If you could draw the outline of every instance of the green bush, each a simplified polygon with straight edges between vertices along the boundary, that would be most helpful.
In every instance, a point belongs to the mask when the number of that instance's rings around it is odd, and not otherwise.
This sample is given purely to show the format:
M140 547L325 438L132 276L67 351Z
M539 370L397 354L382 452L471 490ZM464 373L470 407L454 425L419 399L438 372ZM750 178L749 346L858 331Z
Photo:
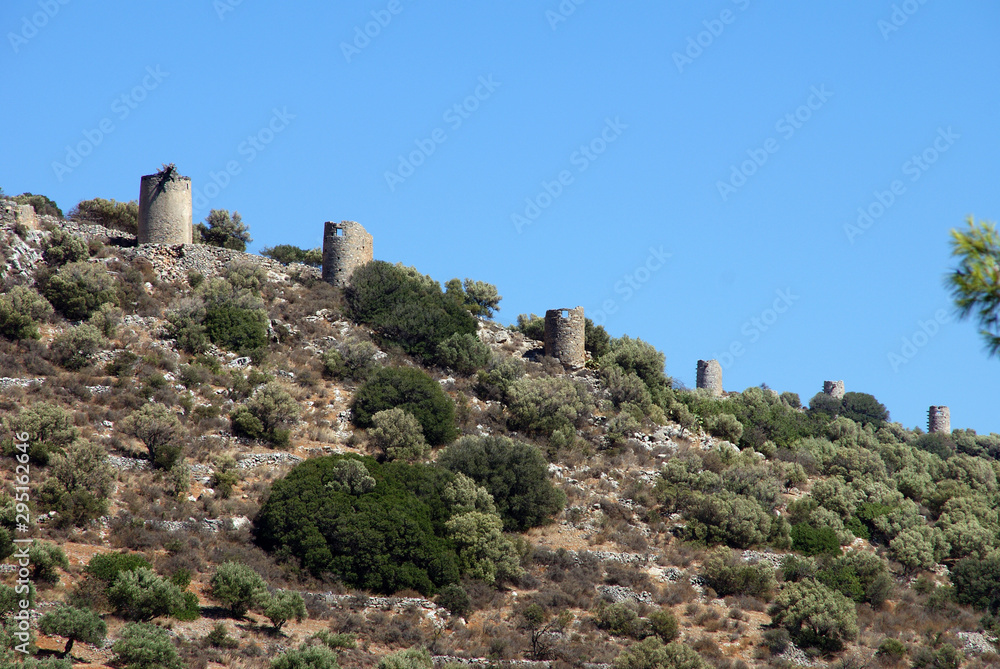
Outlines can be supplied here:
M6 426L12 434L25 433L29 435L29 447L28 454L31 461L43 465L49 462L50 455L60 451L77 439L79 431L73 424L73 415L61 407L44 402L40 402L20 410L18 414L5 420ZM4 453L11 456L17 453L12 439L5 442Z
M300 407L293 397L278 384L272 381L256 389L246 404L239 406L231 415L232 428L235 434L254 439L263 439L275 445L286 445L289 440L291 427L299 417Z
M478 371L475 389L477 395L486 400L501 400L507 396L508 389L513 382L525 375L525 365L520 359L501 355L493 355L486 370Z
M248 354L267 345L267 314L261 309L253 309L227 305L216 305L206 309L203 324L206 334L212 343L232 351Z
M708 432L721 439L724 439L734 444L738 444L745 428L734 415L726 413L722 413L708 417L705 421L705 427Z
M106 303L101 305L95 313L90 318L88 323L97 329L105 338L111 338L115 336L122 319L122 311L117 307L110 303Z
M284 264L299 263L311 266L318 267L322 265L322 249L318 247L309 250L287 244L283 244L272 247L266 247L261 250L261 255L268 257Z
M517 325L511 328L522 333L525 337L539 341L543 341L544 337L544 318L538 316L534 314L527 315L521 313L517 318Z
M563 508L566 499L564 494L553 485L549 477L546 459L535 446L500 436L479 437L466 435L442 452L437 461L440 466L465 475L484 487L493 497L506 529L513 531L521 531L541 524Z
M645 628L634 608L624 603L612 603L599 608L596 615L595 622L598 628L606 630L612 635L640 639L645 636Z
M378 352L377 347L370 342L356 337L350 337L336 348L330 350L323 354L322 359L326 373L334 379L351 379L363 381L369 377L377 365L375 361L375 356Z
M473 334L456 334L452 335L438 344L435 360L438 365L450 368L461 374L469 374L484 367L489 363L492 353L490 347Z
M876 652L876 657L887 661L893 663L897 662L905 656L907 651L906 647L903 643L896 639L890 638L885 638L879 645Z
M445 295L437 282L412 270L380 261L373 261L355 270L344 293L350 317L355 321L371 326L380 337L398 343L408 353L430 360L436 354L438 344L454 334L475 334L477 327L473 317L461 302Z
M53 313L52 305L33 288L22 286L16 286L0 296L0 335L12 340L29 339L39 339L38 322L47 320Z
M696 651L687 644L677 641L665 645L658 638L652 637L630 645L618 655L614 662L614 669L702 669L706 666Z
M665 358L664 354L648 343L640 339L631 339L627 335L620 338L611 339L609 346L610 350L598 360L598 365L602 368L615 365L626 373L633 372L641 379L648 389L654 401L659 402L665 397L665 391L671 386L671 380L664 372Z
M116 655L116 662L127 669L183 669L184 664L181 660L168 632L160 627L147 623L131 623L124 626L119 633L118 640L113 644L112 649Z
M53 361L69 370L79 370L87 366L97 353L108 346L108 342L97 328L92 325L85 323L71 328L56 336L50 345L50 350Z
M508 408L508 427L513 430L519 430L531 434L550 436L557 431L574 431L577 426L582 424L593 408L593 401L590 392L584 384L569 378L550 377L530 378L525 377L512 382L508 386L505 400Z
M50 457L48 474L39 491L39 500L45 509L57 511L54 521L57 526L82 526L91 520L98 518L107 512L109 499L114 487L115 473L108 463L105 451L100 445L80 440L69 446L65 453L56 453Z
M120 573L141 568L151 569L150 563L138 553L115 552L113 553L98 553L90 559L85 570L87 574L109 585L115 581Z
M847 392L842 399L842 407L840 415L862 424L872 424L876 430L883 426L889 419L889 413L885 406L878 402L871 394L852 392Z
M950 644L945 643L936 648L920 647L912 655L912 668L917 669L959 669L965 656Z
M769 610L773 625L785 627L800 645L815 646L825 650L839 650L845 641L853 639L858 635L857 617L854 603L843 595L812 579L785 585Z
M420 460L426 457L430 450L424 439L420 423L410 414L399 408L380 411L373 415L372 420L374 427L368 432L372 445L381 455L386 460L404 460L409 461Z
M38 216L54 216L58 218L63 218L63 213L54 201L46 196L39 194L34 194L27 192L10 198L18 204L30 204Z
M84 239L61 228L56 228L43 243L43 260L51 267L60 267L69 263L86 260L89 256L89 247Z
M32 571L32 576L35 581L50 586L57 585L60 577L57 568L69 570L69 562L62 548L52 543L35 541L30 547L28 552Z
M302 595L295 591L281 590L266 598L262 605L262 612L271 622L275 632L279 632L284 624L290 619L294 618L297 622L301 622L306 616L306 607Z
M775 585L774 569L767 563L748 564L726 547L714 551L705 561L702 568L701 575L706 585L714 589L720 598L732 595L747 595L767 601L771 598Z
M81 201L70 212L70 219L91 224L100 225L107 228L121 231L135 235L138 231L138 201L120 202L98 198Z
M210 580L211 596L226 606L234 617L242 618L248 610L260 604L267 594L266 583L260 575L248 566L240 563L230 561L224 563L218 567Z
M655 636L665 643L669 643L677 638L680 633L678 620L669 609L663 608L654 611L648 615L648 619L651 630Z
M993 614L1000 612L1000 557L991 557L984 559L968 557L957 562L951 571L950 578L955 588L956 601L962 604L967 604L979 609L988 611Z
M472 611L472 601L466 590L457 584L448 584L442 588L436 599L436 603L440 606L445 608L453 615L465 617Z
M274 484L256 520L256 535L258 543L281 558L298 557L305 568L317 575L331 573L349 586L386 593L410 588L426 594L445 584L456 582L459 575L457 556L447 537L446 527L451 511L444 498L444 490L455 476L437 467L394 462L381 465L371 458L333 456L308 459Z
M841 551L840 544L837 534L832 528L826 527L818 528L804 522L792 526L791 535L793 548L808 556L824 554L839 555Z
M165 406L158 403L145 404L139 409L128 416L119 424L119 430L126 435L139 439L149 451L149 458L158 469L169 470L180 458L182 450L180 443L182 435L182 427L177 415Z
M376 669L433 669L434 665L429 651L425 649L410 648L398 651L389 655L380 658Z
M120 571L107 591L108 601L117 614L124 619L142 622L148 621L158 616L170 615L182 609L185 605L183 591L174 583L161 577L150 569L142 567Z
M102 304L116 301L115 281L103 265L84 262L71 262L61 267L49 276L39 276L40 290L56 310L69 320L84 320L90 317Z
M240 214L234 211L231 216L229 210L212 209L206 219L205 223L198 223L193 226L193 234L194 242L245 252L247 243L252 242L248 228L242 221Z
M399 408L413 415L420 424L427 442L435 447L453 441L457 434L454 405L449 397L433 379L421 370L414 368L382 368L356 392L352 407L354 422L357 426L367 428L373 425L373 416L383 410Z
M611 351L611 338L602 325L595 325L591 319L585 317L585 350L591 354L593 360L597 360L606 354Z
M955 455L957 449L955 443L948 435L940 433L928 433L920 436L912 442L915 447L933 454L945 460Z
M39 620L38 628L41 633L52 636L61 636L68 640L62 654L64 658L69 656L76 641L97 645L102 645L107 632L106 624L98 615L87 609L79 609L69 606L62 606L57 609L46 614Z
M894 583L888 572L887 566L883 559L872 553L866 551L850 550L842 556L829 560L825 566L815 574L816 580L859 603L866 602L876 607L881 605L887 598L893 587Z
M304 646L297 649L289 650L273 660L270 665L270 669L339 669L337 654L328 647L316 645L312 646Z

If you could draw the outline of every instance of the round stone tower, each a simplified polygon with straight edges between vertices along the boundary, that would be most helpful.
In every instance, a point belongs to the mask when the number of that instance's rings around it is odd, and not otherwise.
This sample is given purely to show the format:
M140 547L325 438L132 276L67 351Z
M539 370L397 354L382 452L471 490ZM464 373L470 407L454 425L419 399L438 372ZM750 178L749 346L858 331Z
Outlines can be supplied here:
M583 367L586 361L585 352L585 321L584 310L581 305L573 309L565 308L546 311L544 327L544 352L546 356L557 358L567 367Z
M142 176L140 188L137 243L142 244L192 244L192 189L190 177L181 176L173 165L169 165L156 174Z
M718 361L714 359L710 360L698 360L697 365L697 376L696 387L700 389L708 389L713 396L720 396L723 394L722 375L722 370Z
M845 392L845 388L844 383L841 379L837 381L824 381L823 388L823 393L837 399L843 399Z
M948 406L930 406L928 414L928 433L940 433L951 434L950 421L950 411Z
M324 223L322 270L322 280L342 288L347 285L351 276L355 269L373 260L373 237L358 223L353 221L331 222Z

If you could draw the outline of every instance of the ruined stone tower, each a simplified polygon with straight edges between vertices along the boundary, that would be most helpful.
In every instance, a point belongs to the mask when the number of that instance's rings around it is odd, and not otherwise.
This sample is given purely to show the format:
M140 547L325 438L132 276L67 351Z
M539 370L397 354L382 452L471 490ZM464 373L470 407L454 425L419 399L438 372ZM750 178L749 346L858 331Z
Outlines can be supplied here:
M353 221L329 222L324 223L324 233L322 267L322 280L342 288L347 285L354 270L364 264L373 260L373 237L358 223Z
M950 411L948 406L930 406L928 414L928 433L940 433L951 434L950 421Z
M142 244L192 244L192 189L190 177L181 176L173 165L169 165L156 174L141 176L139 204L137 243Z
M697 365L697 376L696 387L700 389L708 389L713 396L720 396L723 394L722 375L722 370L718 361L714 359L710 360L698 360Z
M823 393L837 399L843 399L845 392L845 388L844 383L841 379L837 381L824 381L823 388Z
M581 305L573 309L565 308L546 311L544 327L544 355L559 359L566 367L582 367L585 363L585 321L584 310Z

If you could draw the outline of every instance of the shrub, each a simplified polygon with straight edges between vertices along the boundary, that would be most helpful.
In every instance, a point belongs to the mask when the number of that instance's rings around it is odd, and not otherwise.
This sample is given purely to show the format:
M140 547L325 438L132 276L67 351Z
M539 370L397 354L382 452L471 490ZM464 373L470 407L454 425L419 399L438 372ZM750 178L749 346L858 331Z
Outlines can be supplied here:
M376 669L433 669L434 665L429 651L425 649L410 648L402 650L380 658Z
M893 581L889 575L885 562L875 554L866 551L850 550L842 556L831 560L815 575L818 581L859 603L866 602L874 606L879 606L885 601L893 586Z
M712 435L730 442L734 444L738 443L744 431L744 427L734 415L726 413L722 413L706 418L705 423L705 427Z
M470 374L478 369L485 367L489 363L492 353L490 347L473 334L456 334L452 335L438 344L435 361L438 365L450 368L461 374Z
M70 212L70 219L92 224L100 225L104 227L129 233L135 235L138 231L138 201L120 202L98 198L81 201Z
M426 358L434 357L438 344L454 334L476 334L476 321L461 302L445 295L437 282L412 270L380 261L373 261L355 270L344 293L350 317L357 322L369 325L382 337L400 344L408 353Z
M290 619L294 618L297 622L301 622L306 616L306 607L302 595L297 592L283 590L275 593L266 599L262 607L263 614L270 620L275 631L280 632L282 626Z
M983 559L968 557L957 562L951 571L950 576L951 581L955 588L956 601L995 614L1000 612L1000 558L994 557Z
M154 625L146 623L131 623L124 626L119 633L118 639L111 648L116 653L116 661L124 667L139 669L183 669L184 665L181 660L168 632Z
M97 328L89 324L83 324L71 328L57 336L51 343L50 348L54 361L69 370L78 370L88 365L93 357L109 344Z
M815 580L807 579L796 583L787 584L778 595L769 611L774 625L785 627L796 638L798 643L833 650L841 648L844 641L855 638L859 634L854 603L843 595L828 588Z
M98 309L90 318L88 323L97 329L105 338L111 338L115 336L122 319L122 311L118 308L110 303L104 303Z
M300 407L291 395L275 382L270 382L256 389L246 404L237 408L231 416L232 425L234 433L254 439L262 438L276 445L283 445L288 443L291 427L299 417Z
M12 433L28 433L30 442L28 454L31 461L40 464L47 464L52 453L60 451L77 438L80 433L73 424L72 415L61 407L44 402L40 402L22 410L17 415L6 420L7 426ZM7 441L4 451L9 455L15 455L12 441Z
M499 310L498 304L502 299L495 285L466 278L463 283L465 299L464 303L473 315L482 316L492 318L494 312Z
M522 333L528 338L543 342L544 336L544 318L538 316L534 314L527 315L521 313L517 318L517 325L511 328Z
M51 276L40 277L40 291L58 312L70 320L84 320L90 317L103 303L116 301L115 281L103 265L84 262L71 262L61 267Z
M267 315L262 309L246 308L222 304L206 308L203 324L207 337L215 344L232 351L247 354L267 345Z
M437 382L421 370L413 368L383 368L361 387L355 396L352 408L355 425L367 428L373 425L373 416L380 411L395 408L402 409L414 416L420 424L427 442L436 446L453 441L456 434L454 404Z
M525 365L520 359L506 356L493 355L487 369L478 371L475 391L481 398L486 399L500 400L506 397L510 385L525 374Z
M876 430L883 426L889 419L889 413L885 406L877 401L872 395L864 393L847 392L842 399L842 406L840 415L862 424L872 424Z
M54 201L46 196L39 194L33 194L28 192L10 198L18 204L30 204L38 216L54 216L58 218L63 218L63 213Z
M220 622L216 624L208 634L204 638L204 642L215 648L226 649L233 649L239 647L239 642L228 633L225 623Z
M43 260L51 267L60 267L71 262L86 260L89 256L89 248L85 240L60 228L56 228L43 243Z
M136 570L140 568L151 569L151 564L143 557L137 553L116 552L114 553L100 553L93 556L89 561L85 570L87 574L109 585L113 584L121 572Z
M640 339L632 339L627 336L610 340L610 351L599 359L598 363L602 368L612 365L616 366L626 372L634 372L646 385L655 401L659 401L670 386L670 380L664 372L665 356L651 345Z
M896 639L886 638L879 645L876 652L876 657L891 662L897 662L905 656L906 652L906 647L903 643Z
M743 595L755 597L766 601L770 599L775 585L774 570L768 563L748 564L726 547L714 551L705 561L702 568L701 575L707 585L714 589L720 598L732 595Z
M585 419L593 407L593 401L587 387L580 382L567 378L544 377L536 379L522 378L509 384L505 400L508 406L508 427L513 430L522 430L529 433L550 436L557 431L572 430Z
M585 350L591 354L593 360L597 360L610 351L610 344L611 338L602 325L595 325L591 319L585 317Z
M45 542L40 543L36 541L30 547L28 552L34 580L50 586L58 584L59 580L58 568L69 570L69 562L62 548L54 544Z
M836 531L829 527L818 528L804 522L792 526L791 535L793 548L809 556L823 554L839 555L841 551L840 544Z
M472 602L471 598L464 588L457 584L448 584L442 588L436 599L436 603L440 606L445 608L453 615L465 617L472 611Z
M211 209L205 223L198 223L193 226L194 242L226 248L245 253L247 243L252 242L248 228L242 221L240 214L234 211L231 216L228 210Z
M299 263L311 266L318 267L322 265L322 249L318 247L313 249L308 250L288 244L282 244L271 247L266 247L261 250L261 255L275 260L284 264Z
M139 567L134 569L120 571L107 592L108 599L116 614L128 620L144 622L158 616L169 615L183 608L185 603L182 590L172 582L161 577L148 568Z
M958 669L961 665L964 658L962 653L950 644L945 643L936 648L920 647L913 653L912 664L913 669Z
M468 435L447 448L438 458L438 464L452 471L462 473L484 487L493 497L506 529L519 532L542 523L561 509L565 503L565 495L553 485L549 477L547 463L539 450L534 446L501 436L477 437Z
M602 607L598 610L595 622L598 627L607 631L614 635L641 639L644 635L644 628L635 609L624 603L613 603Z
M63 453L57 453L50 458L50 470L39 492L39 499L46 509L57 511L56 524L60 526L74 525L80 526L105 514L108 508L108 500L113 490L115 473L108 463L106 453L100 445L85 441L77 441Z
M920 449L934 454L944 460L952 457L956 452L956 445L949 435L941 433L928 433L920 436L912 442L912 445Z
M119 428L123 433L138 439L147 447L150 459L156 468L169 469L179 460L181 449L178 442L181 437L182 427L176 414L165 406L158 403L146 404L120 422Z
M524 575L519 565L519 556L513 543L502 534L503 520L494 513L485 513L478 510L455 514L445 525L449 538L454 544L458 553L459 567L463 574L491 585L498 581L506 581Z
M322 359L326 373L336 379L351 379L363 381L368 378L376 365L375 359L378 349L371 342L351 336L338 347L330 350L323 354Z
M339 669L337 654L329 648L324 646L314 645L312 646L304 646L298 649L289 650L273 660L270 665L270 669Z
M80 609L69 606L62 606L57 609L46 614L39 620L38 628L41 633L48 635L61 636L68 640L62 654L64 658L69 656L76 641L97 645L102 644L107 632L106 624L98 615L87 609Z
M372 416L373 427L369 432L373 447L387 460L394 460L398 459L410 461L423 459L428 455L429 449L424 439L420 424L412 415L399 408L394 408L378 412Z
M696 651L688 645L678 641L667 644L663 644L658 638L652 637L629 646L617 656L614 662L614 669L702 669L706 666Z
M39 338L38 322L46 320L53 314L52 305L33 288L22 286L16 286L0 296L0 335L12 340Z
M256 541L279 557L298 556L305 568L317 575L332 573L348 586L389 593L407 588L431 594L436 588L459 579L458 556L446 536L451 510L444 496L446 487L455 479L453 474L436 467L395 462L380 464L371 458L335 456L308 459L272 486L271 492L256 519Z
M237 618L243 618L247 611L262 602L267 593L265 581L260 575L248 566L240 563L230 561L219 566L211 578L210 585L212 597L219 601L228 608L233 616Z
M669 643L677 638L680 634L678 621L672 612L669 609L664 608L654 611L648 615L651 632L664 643Z

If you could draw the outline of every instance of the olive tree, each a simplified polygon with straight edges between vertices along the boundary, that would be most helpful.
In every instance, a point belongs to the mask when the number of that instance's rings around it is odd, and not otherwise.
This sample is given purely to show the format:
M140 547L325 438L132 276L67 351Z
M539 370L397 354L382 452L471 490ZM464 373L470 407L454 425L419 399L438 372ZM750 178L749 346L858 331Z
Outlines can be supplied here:
M98 645L102 643L108 631L105 622L95 613L88 609L80 609L70 606L63 606L46 614L39 620L39 631L44 634L63 637L68 640L63 652L63 657L69 656L76 641Z

